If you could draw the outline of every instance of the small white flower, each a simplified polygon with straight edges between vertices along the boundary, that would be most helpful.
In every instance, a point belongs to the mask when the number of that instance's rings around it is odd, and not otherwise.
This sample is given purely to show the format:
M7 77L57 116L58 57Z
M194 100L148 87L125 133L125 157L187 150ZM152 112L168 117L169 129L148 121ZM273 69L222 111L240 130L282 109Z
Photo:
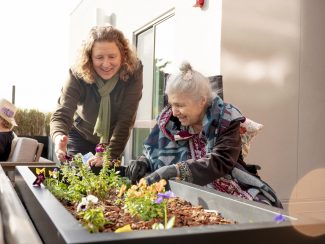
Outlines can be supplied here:
M88 204L86 203L88 203L86 197L83 197L81 201L78 205L77 208L77 212L81 211L82 210L86 210Z
M90 202L96 204L98 203L98 198L96 196L92 195L88 195L86 198L88 205Z
M78 204L77 208L77 212L81 211L82 209L83 211L87 209L87 208L90 203L97 204L98 202L98 198L96 196L92 195L88 195L87 197L83 197L80 203Z

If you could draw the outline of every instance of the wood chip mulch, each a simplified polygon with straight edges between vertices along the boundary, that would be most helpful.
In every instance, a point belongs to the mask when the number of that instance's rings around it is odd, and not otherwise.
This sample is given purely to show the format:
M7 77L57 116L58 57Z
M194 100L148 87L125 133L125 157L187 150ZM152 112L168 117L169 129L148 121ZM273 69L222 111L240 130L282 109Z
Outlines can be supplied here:
M175 215L176 218L174 227L189 227L194 226L209 225L232 224L236 224L236 221L230 220L223 218L221 214L216 211L208 211L204 210L202 206L194 206L189 202L182 199L178 197L174 197L169 199L168 206L168 219ZM152 229L152 225L157 222L163 223L163 219L154 219L150 221L144 221L125 212L122 205L118 205L115 201L116 199L114 195L110 195L110 196L102 205L104 208L105 217L109 220L110 223L106 225L104 230L101 232L113 232L117 229L126 225L130 223L132 230L147 230ZM76 214L76 206L69 205L65 205L66 209L78 219L78 217Z

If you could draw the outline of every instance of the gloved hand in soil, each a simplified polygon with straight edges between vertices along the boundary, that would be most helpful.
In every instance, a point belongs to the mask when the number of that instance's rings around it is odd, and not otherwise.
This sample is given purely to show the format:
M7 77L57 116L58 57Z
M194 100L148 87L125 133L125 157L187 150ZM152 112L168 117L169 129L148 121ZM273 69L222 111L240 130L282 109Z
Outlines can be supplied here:
M164 166L158 169L149 175L145 177L145 181L146 180L148 185L150 185L161 180L162 179L168 180L172 178L177 177L178 173L178 171L175 165L167 165L169 166Z
M149 167L148 164L147 159L146 161L145 157L141 156L136 160L131 160L129 163L129 164L125 170L125 176L129 178L133 184L134 184L142 178L143 178L146 173L147 172Z

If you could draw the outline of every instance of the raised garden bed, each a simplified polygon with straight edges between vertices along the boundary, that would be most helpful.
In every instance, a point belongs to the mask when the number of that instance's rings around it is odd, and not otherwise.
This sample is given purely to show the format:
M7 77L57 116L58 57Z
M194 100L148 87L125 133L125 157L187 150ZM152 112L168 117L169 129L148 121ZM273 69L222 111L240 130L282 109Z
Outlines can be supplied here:
M74 217L44 186L40 187L34 187L33 183L35 179L34 168L21 166L17 167L16 178L16 189L44 243L156 243L166 243L171 242L176 243L217 243L232 243L240 241L242 243L269 243L270 239L274 243L324 243L325 237L321 236L313 238L301 234L294 226L300 226L300 229L305 228L325 228L325 223L317 223L310 220L291 217L286 215L278 209L254 202L243 200L218 192L191 184L170 181L170 187L174 194L190 202L194 205L201 205L204 209L216 210L220 212L222 216L228 219L235 220L239 223L226 225L214 225L191 227L183 227L166 230L139 230L123 233L89 233ZM285 221L278 222L274 220L279 214L283 214Z

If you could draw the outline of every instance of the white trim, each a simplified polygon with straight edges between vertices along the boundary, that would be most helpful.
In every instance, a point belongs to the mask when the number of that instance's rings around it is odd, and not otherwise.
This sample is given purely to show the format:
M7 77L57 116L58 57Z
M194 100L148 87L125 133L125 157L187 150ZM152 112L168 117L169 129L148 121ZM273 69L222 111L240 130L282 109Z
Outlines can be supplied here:
M134 126L134 128L147 128L151 129L155 126L156 122L156 120L136 120Z

